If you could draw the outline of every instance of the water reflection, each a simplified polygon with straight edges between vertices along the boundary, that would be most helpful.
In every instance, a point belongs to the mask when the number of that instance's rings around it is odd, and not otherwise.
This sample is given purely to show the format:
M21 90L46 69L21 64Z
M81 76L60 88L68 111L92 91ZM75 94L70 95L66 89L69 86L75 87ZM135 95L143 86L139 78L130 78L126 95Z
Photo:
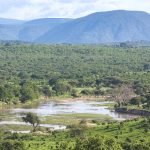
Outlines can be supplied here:
M24 108L10 109L11 113L19 114L28 113L26 112L31 112L35 113L39 116L48 116L52 115L67 114L87 113L90 114L100 114L107 115L117 120L121 120L130 119L136 116L132 115L124 114L120 114L110 110L107 106L100 106L108 103L112 103L110 102L105 102L87 101L83 101L79 100L81 101L59 102L51 101L53 102L48 102L41 104L36 108L29 108L31 109Z

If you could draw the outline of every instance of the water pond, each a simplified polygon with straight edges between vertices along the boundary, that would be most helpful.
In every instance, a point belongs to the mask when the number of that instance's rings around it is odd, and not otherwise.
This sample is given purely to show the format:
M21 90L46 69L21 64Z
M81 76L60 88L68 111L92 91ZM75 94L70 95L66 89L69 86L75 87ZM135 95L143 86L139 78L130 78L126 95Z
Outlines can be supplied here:
M54 101L44 102L40 104L36 107L17 108L9 109L4 109L0 111L0 116L5 116L6 114L5 120L4 120L0 118L0 125L8 124L19 125L25 125L25 123L17 120L19 118L20 118L26 113L30 112L35 113L40 117L55 116L65 114L65 115L69 114L71 115L72 113L75 117L76 114L84 114L101 115L105 115L110 117L115 120L122 120L131 119L135 117L136 116L125 114L116 113L108 108L108 104L111 104L112 102L91 101L80 100L76 100L74 101ZM55 124L41 124L41 126L45 127L49 127L55 129L53 130L65 129L65 126L61 125L62 126ZM6 119L9 118L8 120Z

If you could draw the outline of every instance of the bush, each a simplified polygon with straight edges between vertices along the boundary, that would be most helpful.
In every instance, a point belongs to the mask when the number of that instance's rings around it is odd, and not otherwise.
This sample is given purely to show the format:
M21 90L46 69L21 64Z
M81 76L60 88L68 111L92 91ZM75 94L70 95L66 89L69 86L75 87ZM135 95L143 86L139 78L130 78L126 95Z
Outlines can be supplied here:
M23 142L8 140L4 141L0 144L0 146L1 150L25 150L25 146L24 146Z
M93 93L93 91L86 89L85 89L81 91L81 94L84 95L92 95Z

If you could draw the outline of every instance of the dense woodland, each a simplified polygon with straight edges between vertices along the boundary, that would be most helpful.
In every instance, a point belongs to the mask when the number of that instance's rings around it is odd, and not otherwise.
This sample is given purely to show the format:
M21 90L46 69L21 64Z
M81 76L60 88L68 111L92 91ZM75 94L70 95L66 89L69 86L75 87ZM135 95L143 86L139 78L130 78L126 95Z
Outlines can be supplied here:
M141 101L144 105L146 101L149 104L150 90L150 47L144 47L140 46L136 47L122 43L119 45L114 46L94 45L68 45L64 44L60 45L45 45L27 44L11 43L7 42L0 45L0 101L5 102L14 102L12 103L25 102L31 100L40 98L42 96L51 97L63 95L69 95L73 97L77 97L83 95L93 95L97 96L111 93L111 89L113 89L123 85L130 85L138 96L138 100L132 101L133 103L137 103L137 101Z

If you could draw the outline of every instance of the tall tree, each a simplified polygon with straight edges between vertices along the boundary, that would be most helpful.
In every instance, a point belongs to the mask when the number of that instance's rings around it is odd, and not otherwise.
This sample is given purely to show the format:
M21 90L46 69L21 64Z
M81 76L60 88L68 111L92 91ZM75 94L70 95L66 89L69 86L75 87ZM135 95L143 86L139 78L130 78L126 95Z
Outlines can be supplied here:
M27 113L25 117L22 117L23 121L27 123L30 123L33 127L33 131L36 131L36 128L39 126L40 122L39 117L35 114L31 113Z
M132 98L136 97L136 94L135 94L133 89L132 86L128 85L123 85L119 87L118 87L113 90L112 89L111 99L115 100L118 104L120 107L120 105L124 105L128 103L127 102L131 100Z

